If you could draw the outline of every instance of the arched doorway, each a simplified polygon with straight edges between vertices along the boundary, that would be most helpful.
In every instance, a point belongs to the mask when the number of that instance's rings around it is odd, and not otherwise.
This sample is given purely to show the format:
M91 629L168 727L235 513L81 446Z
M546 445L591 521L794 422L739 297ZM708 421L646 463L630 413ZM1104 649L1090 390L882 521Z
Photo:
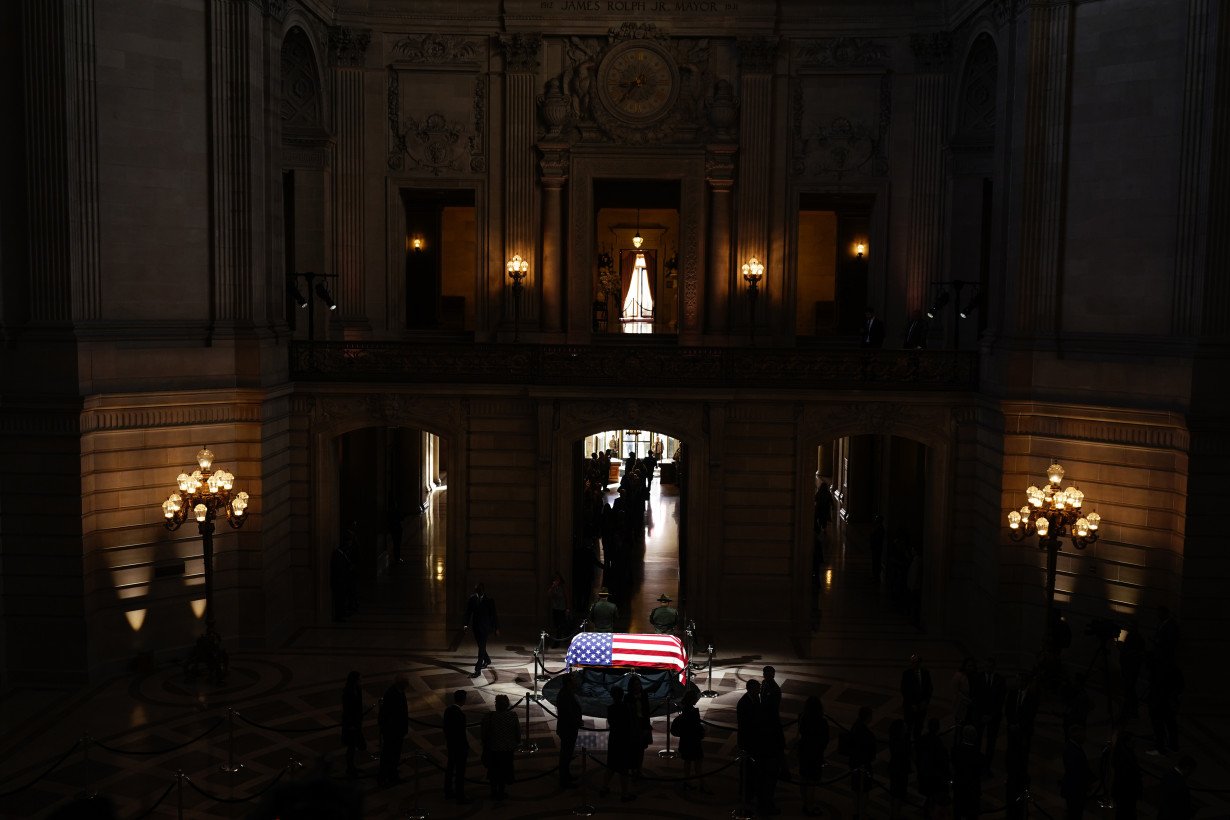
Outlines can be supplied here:
M679 630L686 624L687 603L686 564L686 509L687 463L683 441L670 434L627 425L613 429L590 431L572 446L572 556L570 561L573 611L583 618L600 587L605 587L620 610L619 630L634 632L655 631L648 617L664 596L680 613Z

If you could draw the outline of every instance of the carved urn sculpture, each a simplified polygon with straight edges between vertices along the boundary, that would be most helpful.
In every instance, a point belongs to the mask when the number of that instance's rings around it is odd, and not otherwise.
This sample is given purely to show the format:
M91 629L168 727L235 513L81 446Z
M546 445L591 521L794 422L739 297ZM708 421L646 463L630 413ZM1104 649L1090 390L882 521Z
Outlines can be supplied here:
M706 103L709 122L714 129L718 138L725 140L732 138L732 128L738 120L738 105L734 96L733 88L730 82L724 79L719 79L715 84L713 95Z
M551 138L559 137L571 106L571 98L562 92L561 85L558 78L553 78L547 81L544 94L539 100L543 118L547 126L546 137Z

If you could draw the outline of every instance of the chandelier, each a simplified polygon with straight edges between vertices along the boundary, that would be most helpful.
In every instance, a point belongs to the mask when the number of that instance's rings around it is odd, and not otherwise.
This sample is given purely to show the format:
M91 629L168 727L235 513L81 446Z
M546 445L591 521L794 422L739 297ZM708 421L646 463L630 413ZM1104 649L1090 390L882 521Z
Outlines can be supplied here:
M249 502L249 493L242 491L231 495L235 475L222 469L210 472L214 455L209 449L201 449L197 455L198 469L189 474L185 472L177 476L178 491L172 493L162 505L166 528L175 531L192 516L200 524L211 523L220 512L232 528L238 529L244 522L244 514Z
M1031 485L1026 491L1028 503L1017 510L1009 511L1008 520L1011 540L1020 541L1036 533L1041 549L1050 546L1061 537L1068 537L1076 548L1082 549L1098 540L1101 517L1097 512L1082 514L1084 493L1074 486L1059 488L1065 472L1061 464L1053 463L1047 469L1048 482L1041 488Z

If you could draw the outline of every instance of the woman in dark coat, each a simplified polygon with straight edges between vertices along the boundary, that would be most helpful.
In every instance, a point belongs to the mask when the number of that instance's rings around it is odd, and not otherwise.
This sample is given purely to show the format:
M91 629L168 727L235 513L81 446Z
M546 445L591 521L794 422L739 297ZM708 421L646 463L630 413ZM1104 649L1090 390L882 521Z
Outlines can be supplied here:
M822 779L825 752L830 739L830 731L820 698L816 696L810 696L806 701L798 722L798 765L800 790L802 798L804 815L809 816L820 816L822 810L813 803L817 788Z
M618 773L620 783L621 800L626 802L634 799L629 790L628 773L634 745L639 749L639 738L632 713L624 699L624 691L617 685L611 688L612 703L607 709L608 739L607 769L600 795L608 796L611 779Z
M682 711L674 720L671 727L671 734L679 738L678 752L680 757L684 762L684 777L696 776L697 786L703 793L708 793L701 776L701 764L703 760L702 740L706 734L697 706L700 696L699 688L689 687L682 702ZM685 780L683 789L690 790L694 787Z
M347 776L356 777L359 772L355 764L355 751L366 751L366 744L362 729L362 691L360 683L360 673L352 670L348 675L342 696L342 739L346 749Z

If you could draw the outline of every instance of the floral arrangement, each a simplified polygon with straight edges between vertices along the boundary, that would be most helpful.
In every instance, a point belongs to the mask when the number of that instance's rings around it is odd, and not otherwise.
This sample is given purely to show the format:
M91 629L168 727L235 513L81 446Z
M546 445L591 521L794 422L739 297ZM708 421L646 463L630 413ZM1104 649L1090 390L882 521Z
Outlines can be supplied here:
M615 267L612 254L604 248L597 256L598 270L598 291L606 295L617 295L620 291L622 284L620 273Z

